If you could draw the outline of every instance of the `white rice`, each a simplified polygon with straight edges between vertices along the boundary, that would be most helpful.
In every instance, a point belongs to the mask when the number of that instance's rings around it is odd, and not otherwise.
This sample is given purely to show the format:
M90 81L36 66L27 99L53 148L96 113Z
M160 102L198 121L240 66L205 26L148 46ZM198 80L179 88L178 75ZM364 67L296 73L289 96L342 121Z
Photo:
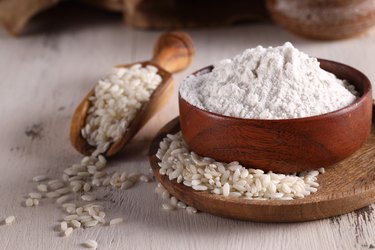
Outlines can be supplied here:
M57 182L54 182L50 184L49 183L49 188L52 190L56 190L61 188L65 186L64 182L60 181L55 181Z
M180 201L177 202L177 207L183 209L187 208L187 205L184 203Z
M47 177L43 175L41 175L33 177L32 181L33 180L35 182L39 182L43 181L47 179Z
M163 203L162 206L163 209L166 210L173 210L176 208L174 206L168 203Z
M108 149L109 145L120 138L126 130L138 111L149 99L156 88L162 81L161 76L157 74L157 68L152 66L143 67L138 64L128 68L115 68L112 73L98 83L95 89L95 95L89 98L91 103L82 136L96 149L91 156L83 157L80 163L72 165L64 170L61 179L54 179L47 181L47 177L42 175L33 177L33 181L38 182L37 191L45 193L46 198L56 199L56 203L61 204L64 211L68 214L60 225L64 235L68 236L73 232L73 228L87 228L106 223L106 216L102 206L94 203L78 206L74 203L65 203L69 200L73 200L80 196L82 202L90 202L96 200L95 192L96 187L107 186L118 189L128 189L134 186L138 181L148 182L152 179L146 175L138 173L116 172L111 174L105 170L107 161L102 154ZM43 198L42 194L33 192L25 202L26 206L30 207L39 205L39 199ZM122 222L123 218L115 218L108 223L114 225Z
M64 221L60 223L60 228L62 232L66 232L65 231L68 227L68 225L66 221Z
M84 227L87 227L85 228L89 227L93 227L97 225L98 223L98 221L96 220L89 220L91 221L87 221L83 223Z
M47 185L43 184L39 184L38 186L37 184L37 190L41 192L47 192L48 190L48 189Z
M8 225L9 225L15 222L15 218L16 220L15 216L12 215L12 216L7 217L4 221L5 224Z
M178 209L184 209L188 208L188 210L186 210L189 214L194 213L198 212L197 211L196 209L192 207L188 207L186 204L181 201L180 201L175 197L174 196L170 197L170 195L168 191L159 183L155 189L155 192L167 203L162 203L161 208L166 211L170 211Z
M70 223L74 228L80 228L81 227L81 223L79 221L75 220L71 220Z
M123 222L123 218L113 218L115 219L111 219L109 223L109 225L114 225L119 224Z
M90 183L85 183L83 187L83 191L85 192L89 192L91 190L91 186Z
M87 141L91 145L96 147L100 146L99 150L105 146L109 142L117 141L124 133L142 105L148 101L152 93L161 82L162 78L157 73L157 68L150 65L143 68L139 63L129 68L115 68L112 73L100 81L95 88L95 95L89 98L91 105L89 109L85 127L82 130L82 135ZM105 160L101 161L105 164Z
M96 249L98 245L98 243L94 240L88 240L84 242L83 245L88 248Z
M33 203L33 206L38 206L39 204L39 200L37 199L32 199Z
M174 180L198 191L205 191L214 194L229 197L239 197L247 199L266 199L289 200L298 198L302 198L316 192L319 185L317 182L317 176L325 171L323 169L315 170L298 174L285 175L271 172L266 173L259 169L246 169L237 162L232 162L228 164L223 162L218 162L213 159L206 157L202 157L193 152L190 152L186 144L183 140L181 132L174 135L168 134L160 144L157 156L160 160L159 165L160 167L159 174L168 176L170 180ZM164 192L162 195L168 196L168 194Z
M27 198L25 202L25 206L27 207L31 207L34 206L34 203L32 198Z
M91 195L83 195L82 194L81 199L85 201L90 201L88 202L93 201L96 199L95 196Z
M43 196L39 193L35 192L31 192L30 194L29 192L29 197L35 199L41 199L42 197Z
M197 209L196 209L193 207L190 206L186 207L186 209L187 213L192 214L193 214L197 213Z
M64 232L65 237L69 237L72 233L73 232L73 228L72 227L68 227Z
M72 214L74 215L69 215L64 218L65 221L69 221L78 219L78 215L76 214Z
M140 181L145 182L150 182L151 181L150 177L149 177L146 175L141 175L139 178Z
M66 202L71 199L72 199L72 196L69 194L65 195L64 195L60 197L57 199L56 198L56 203L61 204Z

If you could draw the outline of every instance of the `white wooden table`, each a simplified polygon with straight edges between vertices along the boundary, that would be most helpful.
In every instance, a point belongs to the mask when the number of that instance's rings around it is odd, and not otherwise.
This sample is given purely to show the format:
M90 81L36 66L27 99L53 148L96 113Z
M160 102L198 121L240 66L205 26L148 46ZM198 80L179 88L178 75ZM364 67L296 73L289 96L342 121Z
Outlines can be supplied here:
M26 208L22 205L24 197L35 187L30 178L39 174L46 174L53 177L60 177L63 169L80 160L81 156L71 147L68 137L70 119L76 105L95 82L116 64L133 62L150 58L153 44L161 32L133 30L124 26L120 18L94 11L86 11L83 15L73 14L69 16L57 15L60 20L51 22L47 17L41 17L31 24L29 29L23 37L15 39L0 30L0 130L0 218L10 215L16 215L16 222L9 226L0 226L0 249L81 249L81 243L87 239L97 239L100 249L320 249L369 249L375 247L375 206L370 206L359 211L329 219L305 223L287 224L267 224L230 220L203 213L189 215L183 211L164 212L160 209L161 201L154 193L156 182L138 185L127 191L103 190L104 203L110 216L123 216L127 222L113 227L104 226L75 231L70 238L61 237L54 229L63 215L56 205L44 199L38 208ZM175 75L176 85L189 73L223 58L230 57L249 47L279 45L287 41L293 42L295 46L311 55L334 60L354 66L364 72L371 80L375 82L375 35L370 33L350 40L327 42L306 40L295 36L271 24L249 24L232 27L195 30L188 30L195 42L197 54L190 68L183 72ZM148 173L149 166L147 157L148 143L158 129L178 114L176 87L174 96L163 110L146 125L124 154L111 162L112 169L135 170ZM35 135L27 132L34 128Z

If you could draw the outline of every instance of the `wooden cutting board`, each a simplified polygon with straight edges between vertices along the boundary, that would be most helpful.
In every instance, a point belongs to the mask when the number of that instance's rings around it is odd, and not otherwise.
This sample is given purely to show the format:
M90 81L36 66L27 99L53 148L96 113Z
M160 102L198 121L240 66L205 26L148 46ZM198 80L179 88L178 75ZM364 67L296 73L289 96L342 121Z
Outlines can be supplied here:
M157 179L173 196L189 205L194 207L201 211L215 215L237 219L261 222L296 222L316 220L347 213L366 206L375 202L375 126L373 123L371 135L363 147L349 158L337 164L326 170L326 173L318 176L318 181L320 185L317 192L303 199L299 199L288 201L277 201L247 200L239 198L225 197L200 191L196 191L175 181L171 181L165 176L159 175L159 168L158 164L159 160L155 155L158 149L160 141L169 133L175 133L180 130L178 118L175 118L161 129L152 142L149 152L149 158L151 166Z

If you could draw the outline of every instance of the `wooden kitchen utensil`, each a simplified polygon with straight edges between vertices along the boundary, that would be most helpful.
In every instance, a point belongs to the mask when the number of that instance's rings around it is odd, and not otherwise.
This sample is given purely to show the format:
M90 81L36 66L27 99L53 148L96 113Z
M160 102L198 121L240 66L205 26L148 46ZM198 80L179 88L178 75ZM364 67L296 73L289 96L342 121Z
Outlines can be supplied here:
M151 117L159 111L166 103L172 93L173 88L172 73L180 71L184 69L191 63L194 53L194 48L192 40L189 35L183 32L169 32L162 35L158 40L155 45L153 53L153 58L149 61L140 62L141 66L152 65L158 68L158 74L163 78L162 82L156 89L151 96L149 101L143 105L120 140L113 142L106 152L106 156L112 156L118 153L123 148ZM96 149L87 143L81 134L81 129L85 126L88 109L90 105L88 98L94 94L94 87L85 97L78 106L75 111L71 122L70 131L70 140L74 148L83 154L89 155ZM136 63L132 64L120 65L116 67L130 67Z

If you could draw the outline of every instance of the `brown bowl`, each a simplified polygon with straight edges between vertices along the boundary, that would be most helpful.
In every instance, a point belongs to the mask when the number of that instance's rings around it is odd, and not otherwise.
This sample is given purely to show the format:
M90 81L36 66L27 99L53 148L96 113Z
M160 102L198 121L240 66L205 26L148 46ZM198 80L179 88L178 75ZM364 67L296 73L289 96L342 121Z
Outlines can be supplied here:
M179 96L180 123L184 139L191 149L201 155L211 157L219 161L227 162L238 161L245 166L281 173L299 172L322 167L327 167L346 158L359 149L369 136L372 117L372 94L370 81L364 74L353 68L343 64L327 60L319 59L321 68L336 75L339 79L345 79L355 86L360 96L353 104L336 111L321 115L303 118L276 120L248 119L225 116L202 110L190 104ZM214 66L210 66L193 73L194 75L205 74L212 70Z
M292 32L309 38L320 39L326 39L330 40L346 38L355 36L364 32L375 25L375 6L372 0L284 0L267 0L267 7L272 18L276 23Z

